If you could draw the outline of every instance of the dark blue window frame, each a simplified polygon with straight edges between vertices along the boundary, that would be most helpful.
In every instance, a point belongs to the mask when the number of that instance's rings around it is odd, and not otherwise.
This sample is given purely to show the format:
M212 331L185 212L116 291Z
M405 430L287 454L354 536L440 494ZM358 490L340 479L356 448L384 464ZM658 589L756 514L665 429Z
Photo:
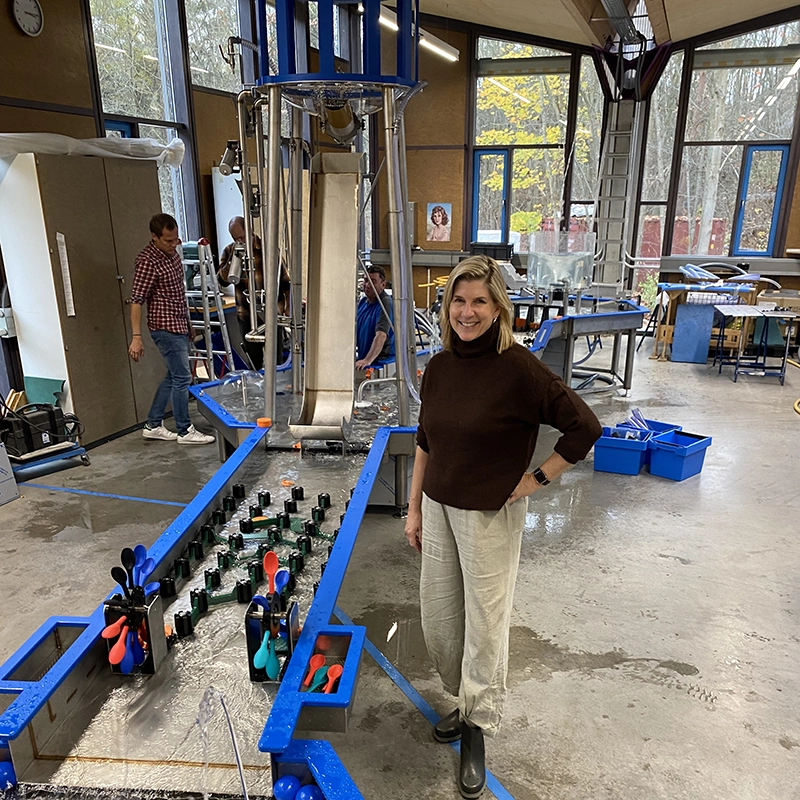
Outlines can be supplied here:
M480 181L480 157L492 155L504 157L501 221L501 236L503 242L507 242L509 237L509 224L508 211L510 200L511 168L511 150L507 148L474 149L473 180L473 188L471 241L477 241L478 229L478 216Z
M733 256L772 256L776 237L786 173L790 146L786 144L749 144L745 146L744 161L737 213L732 237L731 252ZM770 225L770 233L767 248L763 251L745 249L740 246L746 201L752 164L755 154L764 151L780 151L782 155L778 180L775 193L775 200Z

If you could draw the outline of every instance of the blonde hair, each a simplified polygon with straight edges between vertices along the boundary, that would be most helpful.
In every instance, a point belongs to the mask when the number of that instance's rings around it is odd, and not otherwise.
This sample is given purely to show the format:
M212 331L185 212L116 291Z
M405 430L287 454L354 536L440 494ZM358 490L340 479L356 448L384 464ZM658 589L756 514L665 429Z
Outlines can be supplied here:
M484 255L474 255L461 262L451 273L445 287L439 316L443 350L452 350L455 334L450 323L449 311L457 283L462 280L469 281L478 281L484 283L492 300L498 308L498 316L494 324L498 326L497 341L497 350L500 354L514 344L512 321L513 308L507 294L504 281L497 264L492 258Z

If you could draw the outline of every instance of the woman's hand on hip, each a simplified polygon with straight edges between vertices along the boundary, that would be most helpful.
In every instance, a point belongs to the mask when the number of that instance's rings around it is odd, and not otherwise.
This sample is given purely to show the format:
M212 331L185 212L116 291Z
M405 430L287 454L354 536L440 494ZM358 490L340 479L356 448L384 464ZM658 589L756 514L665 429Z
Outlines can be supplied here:
M421 554L422 530L422 515L420 510L415 510L409 507L404 530L408 543L412 547Z
M532 473L525 472L520 481L509 497L508 502L512 503L521 498L527 497L539 490L541 486L536 480Z

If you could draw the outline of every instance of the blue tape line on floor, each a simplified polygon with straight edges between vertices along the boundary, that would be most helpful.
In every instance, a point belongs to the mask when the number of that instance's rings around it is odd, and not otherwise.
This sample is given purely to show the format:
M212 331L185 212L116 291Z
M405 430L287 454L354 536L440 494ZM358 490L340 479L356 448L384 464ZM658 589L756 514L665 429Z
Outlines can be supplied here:
M25 482L24 487L28 487L53 491L59 491L84 495L126 500L146 503L172 506L185 508L187 504L182 503L115 494L90 491L71 488L43 485L29 482Z
M379 666L418 709L432 725L439 721L440 716L414 688L380 650L367 638L364 646L366 650ZM493 775L488 769L486 788L493 793L498 800L514 800L514 798ZM354 625L353 621L336 605L333 613L343 625ZM450 744L459 753L459 742Z

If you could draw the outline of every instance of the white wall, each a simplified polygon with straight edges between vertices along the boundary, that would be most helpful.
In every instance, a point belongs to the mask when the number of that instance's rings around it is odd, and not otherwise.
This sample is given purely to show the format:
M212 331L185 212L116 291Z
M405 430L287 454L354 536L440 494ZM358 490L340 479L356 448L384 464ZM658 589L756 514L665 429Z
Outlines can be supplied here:
M0 241L16 325L23 371L26 376L67 381L68 375L55 288L34 155L26 152L4 160L0 168Z

